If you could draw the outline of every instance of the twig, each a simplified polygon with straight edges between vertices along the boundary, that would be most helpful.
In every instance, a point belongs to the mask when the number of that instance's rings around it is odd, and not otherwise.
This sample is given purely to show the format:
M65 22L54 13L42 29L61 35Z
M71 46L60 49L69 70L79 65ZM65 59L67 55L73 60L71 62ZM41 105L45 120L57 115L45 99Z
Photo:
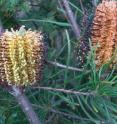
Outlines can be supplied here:
M53 119L55 116L55 114L53 112L45 123L46 124L50 123Z
M70 119L80 120L89 121L91 120L87 118L83 118L77 115L67 113L59 111L55 109L51 108L46 108L42 106L34 104L31 104L36 108L38 108L43 109L47 111L51 112L55 114L57 114L61 116L64 116Z
M23 111L27 117L28 121L29 119L30 124L42 124L34 111L29 101L25 95L21 93L20 89L15 86L12 86L12 88L13 92L11 93L16 99Z
M74 71L83 72L84 70L79 68L68 66L61 64L57 62L50 61L46 61L47 63L61 68L70 70Z
M85 11L83 5L82 0L80 0L80 4L81 8L83 12L84 15L85 13ZM78 1L79 1L79 0L78 0Z
M53 112L60 115L60 116L64 116L70 118L68 119L73 119L87 121L92 121L90 119L81 117L73 114L69 114L64 112L61 112L57 110L53 109L51 109L51 112ZM108 123L109 124L113 122L108 121L110 122L106 122L105 120L96 120L100 122L100 124L107 124Z
M63 5L65 8L66 13L68 17L70 24L71 22L72 29L77 39L81 38L80 37L80 30L79 26L76 21L75 18L74 14L71 9L69 5L69 2L66 0L62 0L63 4Z
M60 114L58 115L63 116L70 118L68 119L73 119L80 120L91 121L87 118L83 118L79 116L73 114L69 114L64 112L61 112L57 110L53 109L50 110L50 111L56 114Z
M2 35L3 31L3 26L0 18L0 37Z
M88 121L92 121L88 118L84 118L74 114L69 113L71 114L65 112L59 111L55 109L51 108L46 108L42 106L34 104L31 104L36 108L45 109L43 110L49 111L55 114L59 114L58 115L63 117L63 116L68 118L71 119L77 120ZM110 124L113 122L108 121L108 122L105 120L98 120L97 121L101 123L99 124L108 124L106 123Z
M92 0L92 5L93 3L94 9L97 5L97 0Z
M32 20L32 24L33 24L36 30L38 30L38 26L35 21ZM30 18L30 15L27 11L26 13L29 18ZM32 5L33 1L31 0L29 0L30 4ZM36 10L34 10L35 6L32 6L32 9L34 11ZM39 6L39 5L38 4L38 6Z
M37 89L50 91L59 92L70 94L80 95L87 96L91 96L96 95L92 92L85 92L87 93L78 91L71 90L61 89L49 87L42 87L38 86L40 87L33 87L31 88Z

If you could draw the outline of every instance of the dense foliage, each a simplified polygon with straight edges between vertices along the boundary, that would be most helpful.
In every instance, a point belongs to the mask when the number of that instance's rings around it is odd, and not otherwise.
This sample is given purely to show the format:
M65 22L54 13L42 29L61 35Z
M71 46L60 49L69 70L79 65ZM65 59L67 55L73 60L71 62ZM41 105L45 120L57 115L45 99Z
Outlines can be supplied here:
M117 87L116 64L109 70L110 62L100 67L100 69L97 69L95 63L95 48L92 47L90 37L88 33L90 29L95 9L95 5L93 0L70 0L69 1L70 6L74 13L78 24L81 30L81 35L85 40L85 45L88 45L88 51L90 48L90 52L86 51L84 55L86 59L82 64L84 64L82 68L80 61L75 58L82 56L82 48L83 47L79 48L79 39L76 39L71 28L71 26L65 14L64 8L61 5L61 0L0 0L0 18L4 28L10 29L12 27L17 30L21 25L25 25L26 28L30 28L43 31L47 49L45 64L45 67L43 73L43 79L39 82L37 86L27 87L25 91L26 94L30 100L36 112L41 119L44 124L117 124L117 99ZM25 116L19 106L15 100L4 88L0 87L0 124L29 124ZM61 68L50 63L52 62L58 62L66 65L66 68ZM71 66L79 68L79 71L74 69L69 69L68 66ZM98 3L101 1L94 0ZM80 48L81 52L78 53ZM77 50L74 52L75 49L79 49Z

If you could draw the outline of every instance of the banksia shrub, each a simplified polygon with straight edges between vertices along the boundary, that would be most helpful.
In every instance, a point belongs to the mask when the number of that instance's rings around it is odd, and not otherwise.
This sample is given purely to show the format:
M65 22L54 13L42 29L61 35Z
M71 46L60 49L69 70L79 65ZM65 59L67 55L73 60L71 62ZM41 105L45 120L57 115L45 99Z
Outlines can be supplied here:
M29 30L26 31L23 26L18 30L14 31L13 29L10 31L8 31L8 30L4 32L0 39L0 76L1 82L4 86L4 84L9 85L23 86L30 85L34 84L36 81L40 80L43 67L44 55L44 48L43 37L41 33L42 32L38 32Z
M96 9L95 15L93 23L92 32L92 42L93 46L97 46L96 53L96 63L99 68L102 64L106 63L111 60L111 59L115 52L115 50L117 46L117 1L104 1L98 5ZM117 59L115 59L111 62L113 63L117 62Z

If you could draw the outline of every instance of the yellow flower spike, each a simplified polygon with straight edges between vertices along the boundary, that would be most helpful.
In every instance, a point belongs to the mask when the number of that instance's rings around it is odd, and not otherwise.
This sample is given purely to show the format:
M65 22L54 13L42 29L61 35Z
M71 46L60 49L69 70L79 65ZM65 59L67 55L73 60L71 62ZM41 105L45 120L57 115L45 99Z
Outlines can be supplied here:
M6 83L7 81L7 85L25 86L34 84L36 81L40 80L41 76L41 72L43 68L44 58L44 46L43 37L41 33L42 32L38 32L29 30L26 31L23 25L19 30L15 31L12 28L11 31L7 31L3 33L3 34L0 38L0 75L2 84Z

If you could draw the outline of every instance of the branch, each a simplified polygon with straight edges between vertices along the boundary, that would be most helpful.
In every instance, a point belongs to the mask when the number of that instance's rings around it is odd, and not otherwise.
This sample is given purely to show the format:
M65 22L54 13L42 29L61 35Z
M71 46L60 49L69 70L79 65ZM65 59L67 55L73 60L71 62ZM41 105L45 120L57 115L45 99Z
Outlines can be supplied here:
M3 31L3 26L0 18L0 37L2 35Z
M33 24L36 30L38 30L38 26L35 21L32 20L32 24ZM32 6L32 12L33 10L35 13L35 8L36 6ZM26 12L27 15L30 19L30 15L29 12ZM32 5L33 1L31 0L29 0L30 4ZM38 8L39 6L40 5L37 6Z
M92 92L88 92L84 93L86 92L75 91L71 90L61 89L49 87L42 87L38 86L40 87L33 87L31 88L37 89L49 91L60 92L70 94L80 95L87 96L93 96L96 95Z
M69 5L69 2L66 0L62 0L63 4L63 5L65 8L66 13L68 17L69 22L71 23L72 29L77 39L81 38L80 37L80 30L79 26L76 21L75 18L74 14L71 9Z
M79 68L68 66L61 64L57 62L50 61L46 61L47 63L61 68L70 70L74 71L83 72L84 70Z
M31 105L29 101L25 95L21 93L20 89L14 86L12 86L12 88L13 92L11 93L16 99L23 111L27 117L28 121L29 119L30 124L42 124L38 118Z
M63 112L53 109L50 110L50 111L56 114L60 114L58 115L63 116L70 118L69 119L82 120L87 121L85 122L90 121L92 121L90 119L81 117L76 115ZM110 121L106 122L105 120L96 120L100 122L100 124L107 124L108 123L109 124L113 122Z
M92 0L92 5L93 3L94 9L97 5L97 0ZM101 0L103 1L105 0Z
M38 108L43 109L47 111L49 111L55 114L57 114L61 116L68 117L66 118L78 120L90 121L91 120L87 118L83 118L77 115L67 113L59 111L55 109L51 108L46 108L39 105L33 104L32 105L36 108Z
M90 121L88 122L92 121L88 118L85 118L77 115L75 114L68 113L56 110L57 109L50 108L46 108L44 105L44 107L39 105L33 104L32 105L36 108L38 108L43 109L47 111L49 111L55 114L58 114L59 116L66 117L70 119L78 120L82 120L87 122ZM98 120L97 121L101 123L99 124L107 124L108 123L109 124L113 122L108 121L108 122L104 120Z
M83 118L79 116L72 114L70 114L63 112L53 109L50 110L50 111L56 114L60 114L58 115L63 116L70 118L69 119L82 120L87 121L91 121L87 118Z
M82 0L80 0L80 4L81 8L83 12L84 15L85 11L83 5ZM78 1L79 1L79 0L78 0Z

